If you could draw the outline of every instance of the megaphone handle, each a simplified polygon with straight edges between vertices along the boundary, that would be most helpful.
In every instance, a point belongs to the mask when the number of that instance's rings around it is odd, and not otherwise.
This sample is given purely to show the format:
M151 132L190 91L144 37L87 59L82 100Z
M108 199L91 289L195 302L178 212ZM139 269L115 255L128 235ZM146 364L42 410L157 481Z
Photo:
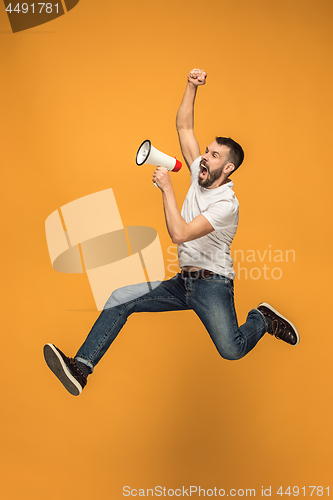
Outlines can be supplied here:
M156 188L158 188L157 182L156 184L155 182L153 183ZM161 167L164 168L165 170L169 170L168 169L167 167Z

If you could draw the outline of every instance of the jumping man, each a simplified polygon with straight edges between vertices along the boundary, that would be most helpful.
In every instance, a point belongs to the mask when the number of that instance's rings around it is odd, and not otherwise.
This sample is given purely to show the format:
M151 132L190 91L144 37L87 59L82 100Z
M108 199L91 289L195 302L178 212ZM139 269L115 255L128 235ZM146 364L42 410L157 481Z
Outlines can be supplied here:
M230 246L237 230L239 203L233 191L233 183L229 176L243 163L244 155L242 147L229 137L216 137L202 155L194 132L194 103L198 87L205 84L207 75L203 70L195 69L189 73L186 89L177 114L176 124L182 153L190 172L191 184L180 213L178 208L169 173L165 168L157 167L153 175L153 180L161 191L167 228L173 243L177 244L180 272L174 277L155 286L147 293L142 293L142 285L131 285L114 291L84 342L73 359L68 357L52 344L45 344L44 351L46 363L64 386L73 395L79 395L87 383L87 379L118 334L130 314L137 312L152 312L193 310L203 323L220 355L226 360L239 360L252 350L266 332L293 346L299 343L299 335L294 325L266 302L249 311L245 324L239 327L234 304L234 278L233 263L230 253Z

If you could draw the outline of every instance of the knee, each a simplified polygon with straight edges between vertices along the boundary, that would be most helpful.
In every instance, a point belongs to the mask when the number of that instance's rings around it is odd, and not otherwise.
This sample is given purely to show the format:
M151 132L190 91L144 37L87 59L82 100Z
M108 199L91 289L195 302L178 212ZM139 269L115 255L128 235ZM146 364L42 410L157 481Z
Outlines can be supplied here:
M239 349L231 347L227 348L225 346L222 348L218 349L218 351L220 355L223 359L231 361L235 361L243 358L244 357L244 353Z
M227 354L229 355L221 355L223 359L231 361L234 361L239 360L243 358L243 355L237 355L229 354L231 355Z

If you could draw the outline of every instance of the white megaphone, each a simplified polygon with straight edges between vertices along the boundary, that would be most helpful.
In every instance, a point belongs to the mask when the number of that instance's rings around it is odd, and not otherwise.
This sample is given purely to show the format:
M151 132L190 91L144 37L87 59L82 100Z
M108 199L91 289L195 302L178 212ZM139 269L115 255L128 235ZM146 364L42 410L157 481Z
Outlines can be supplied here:
M136 159L136 164L139 166L146 164L163 167L170 171L178 172L182 166L182 163L174 157L172 157L160 151L153 147L150 140L145 140L140 146L137 152ZM153 184L157 187L156 183Z

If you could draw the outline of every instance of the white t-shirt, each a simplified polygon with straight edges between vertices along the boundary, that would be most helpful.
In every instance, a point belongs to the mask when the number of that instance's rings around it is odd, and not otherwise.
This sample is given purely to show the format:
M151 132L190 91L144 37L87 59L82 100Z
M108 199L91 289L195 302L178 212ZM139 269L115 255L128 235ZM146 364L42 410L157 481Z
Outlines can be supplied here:
M198 177L200 169L201 156L192 163L190 168L191 172L191 185L183 204L181 214L186 222L190 222L200 214L204 215L213 227L214 231L200 238L187 242L178 245L178 251L179 265L181 268L185 266L193 266L203 268L234 280L235 275L233 268L233 261L230 255L230 246L237 229L239 217L239 203L232 189L234 186L232 180L217 188L210 189L201 187L198 182Z

